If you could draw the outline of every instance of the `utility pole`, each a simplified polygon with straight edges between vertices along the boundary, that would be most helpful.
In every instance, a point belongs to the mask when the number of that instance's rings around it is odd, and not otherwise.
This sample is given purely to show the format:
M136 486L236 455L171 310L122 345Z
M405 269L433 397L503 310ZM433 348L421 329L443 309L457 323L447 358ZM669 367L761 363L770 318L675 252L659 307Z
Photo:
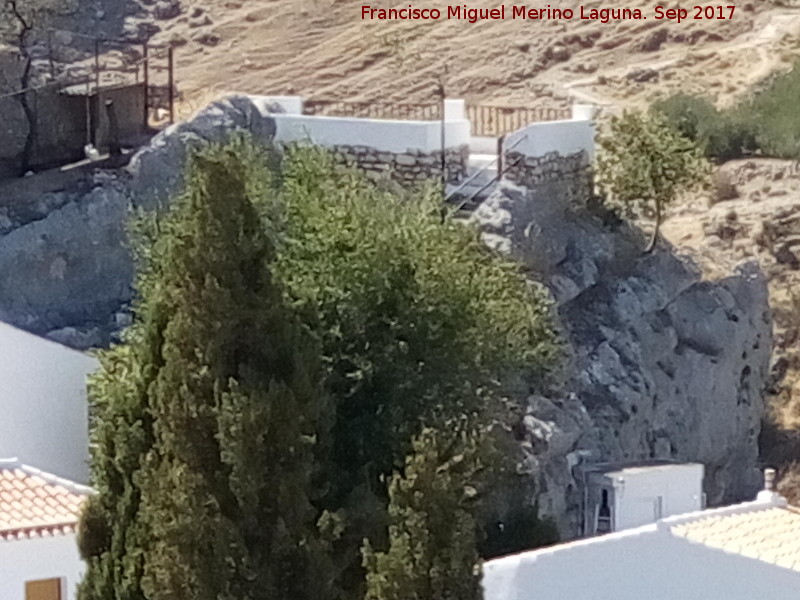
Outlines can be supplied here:
M436 92L440 99L441 136L441 184L443 197L446 197L447 174L446 139L446 91L445 82L448 71L446 64L443 71L439 76Z

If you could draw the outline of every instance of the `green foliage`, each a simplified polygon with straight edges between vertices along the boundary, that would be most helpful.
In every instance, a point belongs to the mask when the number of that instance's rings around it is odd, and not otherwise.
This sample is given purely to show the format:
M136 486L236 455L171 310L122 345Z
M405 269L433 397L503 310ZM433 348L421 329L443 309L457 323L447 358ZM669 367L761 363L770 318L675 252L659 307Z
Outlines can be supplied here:
M481 557L485 560L518 553L535 548L556 544L559 540L558 530L553 520L540 518L538 506L519 506L501 522L486 524L479 547Z
M682 135L697 144L706 157L722 161L740 157L746 152L754 150L756 131L752 116L742 109L735 110L719 111L709 99L685 94L677 94L657 102L650 108L654 114L662 116L665 121Z
M596 167L598 185L613 203L620 205L627 215L655 216L656 225L649 251L653 248L657 239L664 209L681 194L703 184L708 177L709 167L696 145L668 125L662 116L626 112L620 117L612 117L608 131L598 139L600 150Z
M441 218L439 196L432 191L406 198L379 191L353 172L336 170L325 152L308 148L295 148L284 162L283 203L286 213L286 244L279 254L279 270L288 289L308 303L312 313L319 315L328 388L336 403L337 418L324 460L331 484L321 507L339 516L346 525L335 545L348 598L362 598L363 575L358 548L366 536L381 548L386 524L386 494L377 483L400 466L409 449L409 440L420 431L421 424L438 424L456 416L498 411L502 377L512 373L528 374L533 381L541 381L558 359L558 347L543 292L527 282L517 267L498 258L485 248L474 229Z
M711 101L706 98L698 97L683 93L679 93L654 103L651 107L651 111L662 116L667 123L679 132L683 136L704 147L703 142L706 138L709 126L719 118L720 114Z
M267 157L242 140L200 152L191 160L186 189L166 218L150 216L140 228L138 297L135 322L125 344L105 354L91 390L98 450L92 463L97 490L84 515L80 545L89 565L80 600L139 599L363 599L366 584L360 549L365 537L378 552L389 549L389 500L383 481L402 468L413 438L429 425L441 430L462 418L483 424L502 411L505 380L522 375L532 384L544 381L561 356L543 290L528 283L518 267L486 250L475 230L442 218L437 195L430 190L412 198L378 190L354 172L334 167L328 154L306 147L289 151L278 174L266 173ZM465 520L454 551L460 556L475 555L474 525Z
M84 516L80 545L90 568L80 591L82 600L115 598L182 599L322 599L333 596L326 556L315 529L317 513L310 501L314 443L328 417L317 344L288 307L270 269L275 252L252 201L261 184L242 157L252 151L238 139L225 146L207 148L191 157L186 190L158 226L139 285L140 298L135 325L127 344L103 356L103 370L92 386L93 405L100 410L95 438L99 448L93 463L94 482L100 493L91 500Z
M708 158L727 160L756 152L764 156L791 159L800 159L800 116L794 108L800 89L800 70L796 64L791 71L774 76L748 99L729 109L719 111L706 99L683 94L679 94L653 104L653 111L663 116L670 125L683 135L696 142Z
M756 141L763 155L791 159L800 159L800 116L796 109L797 98L800 93L800 63L796 63L790 72L775 77L762 89L755 94L751 101L742 106L740 110L749 112L758 126Z
M475 492L471 484L484 465L475 432L457 431L446 434L426 428L414 441L412 454L407 458L403 475L394 474L389 487L390 505L389 549L385 552L375 552L368 542L363 549L364 565L367 570L367 590L364 600L477 600L482 598L480 564L476 548L476 525L472 514Z

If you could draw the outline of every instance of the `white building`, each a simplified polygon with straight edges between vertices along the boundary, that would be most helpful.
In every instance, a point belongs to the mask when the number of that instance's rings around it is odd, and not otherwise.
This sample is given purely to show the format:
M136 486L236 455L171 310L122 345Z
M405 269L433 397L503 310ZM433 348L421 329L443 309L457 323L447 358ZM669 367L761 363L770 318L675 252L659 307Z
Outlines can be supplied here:
M76 539L76 529L82 504L92 492L90 488L67 481L12 460L0 460L0 599L5 600L75 600L78 583L84 571L84 564L79 556Z
M25 462L74 481L88 483L88 407L86 393L86 376L98 368L97 360L82 353L20 330L0 322L0 397L3 409L3 417L0 421L0 456L16 456Z
M796 598L800 589L800 510L787 505L786 500L771 491L771 484L755 502L665 518L649 525L489 561L484 567L485 600L751 600L755 598Z
M584 491L584 506L583 533L584 537L637 527L655 522L661 518L694 512L705 508L703 489L704 468L702 464L688 463L674 463L666 461L652 461L648 463L627 464L619 463L597 464L579 468Z

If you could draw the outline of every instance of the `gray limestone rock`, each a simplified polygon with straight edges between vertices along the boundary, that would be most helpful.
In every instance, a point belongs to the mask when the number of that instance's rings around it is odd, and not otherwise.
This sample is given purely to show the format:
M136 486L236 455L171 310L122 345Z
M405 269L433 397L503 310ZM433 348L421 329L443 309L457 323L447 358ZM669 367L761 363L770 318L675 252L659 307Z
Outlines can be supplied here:
M706 490L710 505L750 499L759 486L757 441L764 409L763 392L768 380L772 338L766 279L755 265L746 263L721 281L704 281L694 263L663 246L651 255L642 255L640 236L630 229L607 230L601 220L584 208L574 208L564 201L557 182L530 191L505 182L476 212L474 217L489 244L523 262L532 275L550 288L569 349L572 374L559 398L530 398L524 423L529 446L529 463L539 479L540 509L556 517L564 536L576 535L580 507L575 502L576 482L571 470L583 457L593 461L622 461L660 459L702 462L706 468Z

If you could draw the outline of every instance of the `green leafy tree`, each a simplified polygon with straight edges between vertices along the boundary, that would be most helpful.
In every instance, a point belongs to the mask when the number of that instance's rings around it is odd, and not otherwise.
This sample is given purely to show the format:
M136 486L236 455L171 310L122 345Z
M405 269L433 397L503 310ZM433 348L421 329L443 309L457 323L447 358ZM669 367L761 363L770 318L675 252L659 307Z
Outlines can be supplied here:
M93 404L99 408L93 474L99 494L91 499L84 515L80 544L89 567L79 595L84 600L118 599L179 600L325 599L334 596L326 555L316 530L317 512L311 501L314 443L329 415L322 389L318 347L311 333L299 322L270 270L275 251L254 204L266 180L251 164L258 158L250 146L238 139L225 146L213 146L194 155L189 162L186 191L158 226L139 285L137 320L128 343L103 357L103 370L92 387Z
M414 441L402 475L398 473L393 476L389 487L389 546L387 552L375 552L369 542L365 543L363 551L367 588L365 600L479 600L482 596L480 562L477 550L477 529L473 513L477 490L474 486L486 456L480 452L481 442L475 432L462 431L446 434L425 428Z
M600 151L596 166L598 187L614 202L622 205L627 213L655 217L655 229L646 251L651 252L657 243L665 208L685 192L704 184L709 174L709 166L695 144L668 125L661 116L630 112L626 112L620 117L612 117L608 129L598 140Z
M279 271L288 289L319 316L328 390L336 402L336 422L321 458L330 481L318 507L326 511L346 599L362 600L364 576L359 549L363 539L368 537L377 549L385 549L388 499L380 480L401 468L412 438L420 432L423 423L435 426L460 415L479 415L487 419L508 414L502 400L506 378L524 376L533 384L541 383L559 359L559 348L543 289L527 281L517 266L488 251L473 228L450 220L441 221L440 195L433 190L404 195L385 191L368 184L354 171L335 169L325 151L296 147L284 161L283 194L285 241L278 258Z

